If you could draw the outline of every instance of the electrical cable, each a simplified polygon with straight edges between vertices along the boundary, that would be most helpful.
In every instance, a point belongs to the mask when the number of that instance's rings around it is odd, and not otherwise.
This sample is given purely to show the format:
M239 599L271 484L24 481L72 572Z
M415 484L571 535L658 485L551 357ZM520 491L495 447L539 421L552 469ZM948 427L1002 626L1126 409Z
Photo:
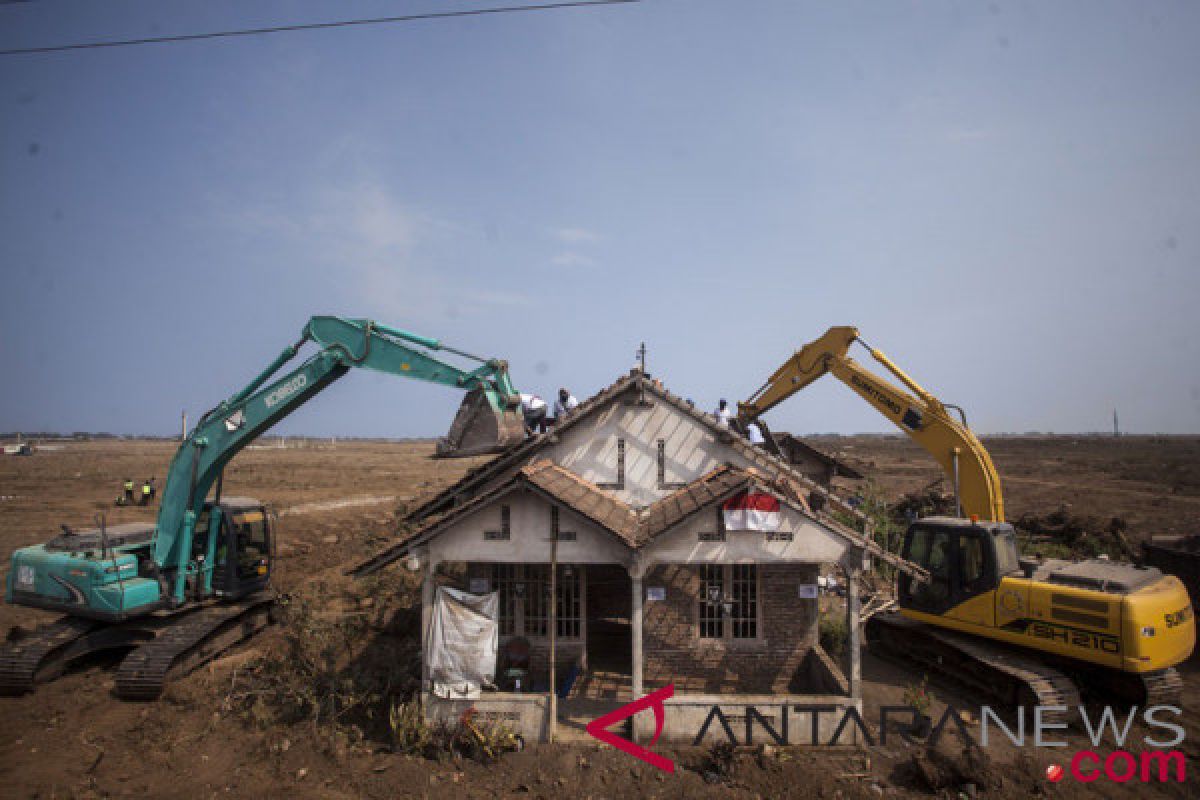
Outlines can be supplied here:
M427 20L513 13L556 10L581 7L636 3L642 0L574 0L570 2L561 2L425 13L396 16L286 25L191 34L79 43L37 47L0 50L0 56L24 55L75 50L120 47L158 43L165 43L310 30L329 29L356 26L401 23Z

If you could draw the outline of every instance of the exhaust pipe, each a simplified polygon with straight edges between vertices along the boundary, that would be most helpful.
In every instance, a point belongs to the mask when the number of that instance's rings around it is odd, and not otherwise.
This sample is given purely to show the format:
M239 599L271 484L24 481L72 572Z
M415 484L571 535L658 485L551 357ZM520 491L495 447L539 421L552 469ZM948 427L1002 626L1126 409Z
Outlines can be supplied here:
M479 387L475 387L465 395L447 436L439 439L436 445L435 458L455 458L499 453L525 441L524 421L519 404L507 405L502 397L496 396L500 408L494 407L492 399Z

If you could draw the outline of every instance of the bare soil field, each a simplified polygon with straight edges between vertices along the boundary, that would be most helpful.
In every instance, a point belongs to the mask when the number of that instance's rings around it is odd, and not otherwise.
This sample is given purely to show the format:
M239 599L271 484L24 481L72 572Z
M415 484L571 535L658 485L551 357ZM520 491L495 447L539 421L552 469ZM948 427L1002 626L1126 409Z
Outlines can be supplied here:
M287 622L174 684L159 703L124 703L114 698L110 663L90 663L22 698L0 698L0 797L497 797L785 797L864 798L936 795L910 769L921 746L892 734L887 744L854 752L795 749L772 753L738 753L716 782L705 781L707 752L685 748L667 752L680 766L669 776L609 748L590 746L535 746L490 765L451 759L434 760L394 753L387 732L387 709L411 689L416 644L415 582L399 567L372 581L351 582L343 571L392 539L400 510L417 496L449 484L479 460L434 461L431 443L342 443L244 451L226 471L225 492L258 497L280 510L281 530L276 582L287 601ZM1158 532L1200 532L1200 437L1024 437L987 440L1005 483L1009 517L1052 511L1067 502L1076 513L1125 519L1132 540ZM53 537L61 522L84 528L102 511L110 523L153 518L155 509L113 507L122 479L163 478L175 445L161 441L74 442L27 457L0 457L0 555ZM1200 758L1200 673L1192 662L1186 672L1187 784L1049 783L1044 767L1063 762L1063 751L994 747L974 789L987 797L1194 796ZM918 489L938 477L937 468L921 451L902 438L865 436L824 438L817 443L859 466L891 496ZM874 726L880 705L899 704L906 685L920 678L868 655L864 655L865 719ZM31 628L54 619L52 614L0 605L0 632ZM947 702L961 709L977 705L947 687L934 687L936 720ZM1082 733L1072 732L1067 753L1083 747ZM953 754L958 739L946 736L942 748ZM959 797L958 786L941 790L941 797Z

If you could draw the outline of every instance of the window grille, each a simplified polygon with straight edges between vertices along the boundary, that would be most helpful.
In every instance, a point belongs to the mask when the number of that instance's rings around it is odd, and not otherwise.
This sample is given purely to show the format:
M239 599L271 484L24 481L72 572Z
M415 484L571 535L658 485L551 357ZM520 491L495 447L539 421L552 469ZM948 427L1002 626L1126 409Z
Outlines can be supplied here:
M519 580L519 565L507 564L494 564L493 571L491 589L499 593L498 602L498 627L500 635L514 635L516 628L516 614L517 600L516 585Z
M549 591L549 575L548 565L540 564L526 564L525 569L525 588L523 593L524 615L524 636L546 636L548 631L548 607L547 598Z
M725 565L707 564L700 567L699 626L699 638L718 639L758 639L758 585L757 566L753 564L741 565Z
M739 564L730 566L732 573L732 599L731 622L733 638L750 639L757 637L757 614L758 598L756 564Z
M721 603L725 596L724 571L722 565L706 565L701 565L700 574L699 620L699 634L701 638L724 638L724 619Z
M556 618L557 636L564 638L577 638L581 637L582 616L581 567L572 565L559 565L556 588L557 592Z

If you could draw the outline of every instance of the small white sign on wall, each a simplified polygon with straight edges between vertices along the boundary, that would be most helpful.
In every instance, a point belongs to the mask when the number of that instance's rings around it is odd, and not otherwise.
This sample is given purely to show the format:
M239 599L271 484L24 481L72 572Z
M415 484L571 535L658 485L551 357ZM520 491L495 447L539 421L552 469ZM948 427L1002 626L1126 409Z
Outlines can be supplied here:
M800 584L798 588L798 596L802 599L816 599L818 596L818 586L815 584Z
M469 592L472 594L486 594L489 590L489 582L487 578L474 577L470 579L469 586Z
M646 597L647 601L665 601L665 587L647 587L646 592Z

